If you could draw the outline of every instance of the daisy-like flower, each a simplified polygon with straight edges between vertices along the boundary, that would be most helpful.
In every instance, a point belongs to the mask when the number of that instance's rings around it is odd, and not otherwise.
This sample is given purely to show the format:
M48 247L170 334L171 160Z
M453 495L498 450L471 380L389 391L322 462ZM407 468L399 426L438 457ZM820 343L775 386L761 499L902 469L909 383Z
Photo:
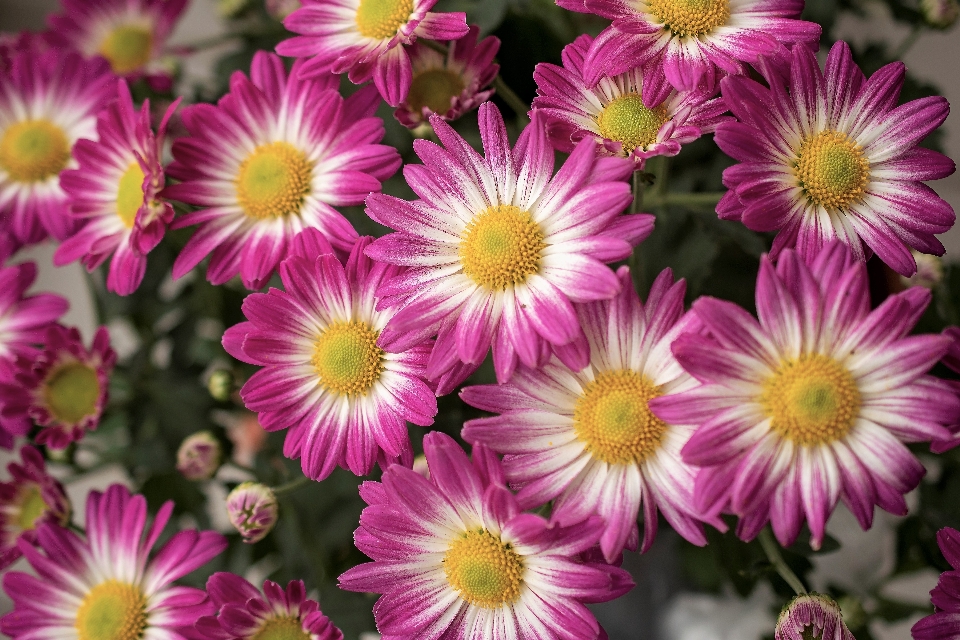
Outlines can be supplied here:
M487 89L499 72L499 65L492 63L500 47L500 40L493 36L485 38L478 43L479 27L472 25L467 35L448 43L448 52L445 56L434 49L418 42L411 45L409 51L412 67L412 81L409 92L395 112L395 116L400 123L409 128L414 128L427 122L430 115L435 113L448 121L457 119L491 97L495 91L491 88Z
M492 345L498 382L506 382L519 361L531 368L545 364L553 347L568 366L578 370L587 364L586 348L569 348L585 342L572 303L611 298L620 291L620 281L605 263L625 259L636 245L652 231L652 215L618 215L633 199L625 179L633 171L633 164L618 158L597 158L593 143L587 140L577 148L553 178L554 153L547 140L542 118L537 111L511 150L504 122L497 108L489 101L479 108L479 122L485 157L481 156L439 116L429 119L445 149L427 140L415 140L414 148L424 165L406 165L404 177L421 200L410 202L377 193L367 197L367 213L375 220L398 231L372 242L366 253L376 260L412 267L381 287L382 304L400 308L387 325L383 344L401 350L439 332L426 374L435 380L460 367L477 368ZM451 384L441 383L438 394L449 390Z
M342 640L344 634L320 611L318 602L307 598L304 583L299 580L290 581L285 590L278 584L268 579L263 583L263 595L248 581L232 573L217 572L207 581L207 591L217 610L217 616L205 616L198 621L197 629L205 638L216 640Z
M99 59L85 61L79 54L52 49L41 51L37 47L25 46L14 51L8 70L0 70L0 221L0 225L21 244L36 243L50 235L59 241L68 237L76 225L68 212L68 197L59 185L59 175L65 168L77 166L71 158L71 149L79 138L95 138L97 113L115 96L115 79L106 63Z
M827 596L815 593L798 595L783 608L778 618L774 636L775 640L805 640L809 638L816 638L820 640L856 640L843 621L841 609L836 602Z
M62 0L63 13L51 15L48 19L50 41L56 46L80 52L87 57L102 56L108 61L114 73L132 80L145 76L156 90L169 90L171 79L167 68L161 59L166 43L187 3L187 0L99 0L93 3L86 0Z
M5 569L22 555L17 543L21 538L31 544L36 542L36 528L44 522L50 522L63 526L69 521L70 503L61 484L54 478L46 473L44 459L37 450L25 445L20 452L22 463L11 462L7 467L13 482L0 482L0 570Z
M802 0L625 0L556 0L559 6L575 11L595 13L614 22L596 38L585 63L586 81L594 85L602 75L615 76L638 66L649 66L649 80L656 88L668 83L678 90L692 90L703 84L711 86L725 74L745 74L747 64L756 64L761 56L782 60L789 57L789 46L816 48L821 32L820 25L798 19L805 4ZM650 100L658 101L659 92L651 86Z
M825 522L841 498L866 530L872 523L874 504L901 516L908 511L903 495L918 485L925 469L904 443L946 439L960 412L960 402L947 385L926 373L945 353L950 340L940 335L908 335L930 300L930 290L916 287L892 296L871 312L866 269L841 243L829 243L808 268L793 249L784 251L775 268L768 256L762 259L756 294L759 322L734 303L703 297L692 305L710 335L683 334L674 342L673 351L681 365L702 383L697 389L652 399L650 407L661 420L699 425L681 452L685 461L701 466L695 489L696 506L708 514L728 509L741 517L737 533L744 539L752 539L769 520L781 545L793 543L805 519L811 531L811 545L818 548L823 538Z
M127 83L121 79L118 83L118 99L100 114L97 123L99 141L81 139L74 145L73 154L79 164L79 169L64 171L61 175L61 187L68 195L73 216L86 222L78 232L63 242L54 254L54 263L59 266L81 258L86 268L92 271L113 254L107 278L107 289L122 295L129 295L139 287L146 270L146 256L160 241L174 214L172 206L157 196L164 186L164 172L161 160L164 131L179 101L168 108L155 135L151 127L149 101L145 101L137 115Z
M397 464L386 469L382 482L364 482L360 493L368 505L362 512L354 543L375 562L358 565L340 576L340 586L346 590L383 593L373 609L378 629L384 636L398 639L453 638L514 638L518 640L595 639L602 632L592 613L582 603L610 601L633 587L628 573L614 566L577 559L596 544L604 524L597 516L567 527L551 524L539 516L522 513L513 495L504 485L503 473L495 456L481 446L474 449L472 462L450 436L433 431L424 437L424 447L430 479Z
M954 210L921 181L943 178L955 172L954 161L934 151L918 147L917 143L942 123L950 110L947 101L938 95L897 105L897 98L904 79L904 64L897 62L883 67L867 79L853 62L848 44L839 41L831 49L822 73L813 53L804 47L794 47L788 85L768 72L770 89L748 78L726 78L722 83L723 98L739 121L720 124L714 138L722 150L741 163L724 171L724 184L730 189L716 209L721 218L740 220L753 231L779 231L771 253L774 258L785 248L795 246L807 262L831 239L843 240L860 260L874 252L899 274L909 276L917 270L910 248L941 256L945 249L934 235L949 230L956 220Z
M423 341L407 350L390 352L379 345L380 333L394 313L376 308L375 292L383 282L399 274L400 268L373 261L363 254L371 238L361 238L353 248L344 267L318 232L309 229L298 239L297 254L282 262L280 275L286 291L272 289L266 294L250 294L242 303L247 321L229 329L222 340L226 350L240 360L263 367L245 383L240 393L247 408L258 412L260 422L268 432L288 428L284 449L286 457L301 459L304 474L316 480L325 479L338 465L358 475L368 474L379 458L382 463L398 458L413 461L405 420L421 426L431 425L437 412L436 396L421 378L433 341Z
M651 414L647 402L655 397L696 387L696 381L680 367L669 350L675 336L697 320L692 314L683 315L684 282L673 283L671 271L665 271L656 279L645 306L637 297L627 266L617 272L623 286L619 295L611 300L577 306L578 315L590 344L590 365L576 373L555 359L539 370L519 370L507 384L466 387L460 394L467 403L500 416L467 421L462 436L506 455L503 466L509 483L522 487L517 496L522 508L536 508L553 501L552 519L562 524L576 523L595 513L607 522L599 544L606 558L612 562L626 547L637 548L637 519L641 503L644 507L644 551L652 544L656 531L658 506L673 528L696 545L707 544L693 504L693 485L697 469L684 463L679 453L694 431L692 426L667 424ZM715 517L714 524L722 528L722 521Z
M35 423L41 427L35 441L54 449L62 449L98 426L107 399L109 378L116 360L116 354L110 347L110 339L106 327L100 327L94 337L91 349L86 349L77 329L54 325L48 329L43 351L33 358L19 357L16 363L17 371L13 379L0 384L0 426L13 435L26 435Z
M721 98L712 98L714 92L702 87L694 90L678 92L669 88L664 97L653 102L645 98L650 89L644 87L646 73L639 66L616 76L603 76L595 86L588 85L583 78L583 63L593 41L590 35L582 35L562 51L563 67L540 62L533 73L539 91L532 106L545 115L551 143L558 149L568 153L583 139L593 139L599 144L598 151L606 155L617 155L631 158L640 171L648 158L656 156L676 156L683 145L714 131L728 109Z
M0 630L15 640L67 638L82 640L125 640L196 637L192 628L201 616L213 613L214 607L203 590L171 585L174 581L203 565L226 548L227 541L214 531L181 531L173 535L151 560L150 553L172 513L174 504L168 501L159 510L150 528L146 530L147 504L143 495L132 495L122 485L113 485L104 493L92 491L86 501L86 539L69 530L46 522L37 529L37 549L21 539L19 546L36 575L13 571L4 576L3 587L14 603L14 610L0 619Z
M932 603L936 612L919 620L911 629L912 637L916 640L954 640L960 636L960 590L957 586L960 575L960 531L950 528L944 528L937 532L937 541L943 555L953 570L942 573L937 585L930 593Z
M219 285L239 274L247 288L259 290L271 276L281 260L289 254L291 240L305 228L318 228L339 251L348 252L358 237L354 228L333 206L359 205L370 192L379 192L382 181L392 175L402 162L396 149L379 143L384 134L384 123L374 115L379 100L373 88L362 89L345 100L337 91L338 79L331 74L304 80L301 61L296 62L288 77L280 57L261 51L254 56L249 79L237 71L231 78L231 90L217 105L197 104L184 109L181 118L192 136L178 139L173 146L174 160L167 173L183 182L167 187L163 196L203 207L174 221L172 228L201 224L172 267L174 279L183 276L211 253L206 279Z
M411 61L405 46L414 43L418 37L439 41L455 40L467 34L466 13L437 13L429 11L438 0L304 0L302 6L284 19L284 27L298 35L280 43L276 50L281 55L307 59L303 72L308 75L331 72L338 74L347 73L350 81L359 84L372 79L380 94L390 106L396 107L405 99L410 89L413 75Z

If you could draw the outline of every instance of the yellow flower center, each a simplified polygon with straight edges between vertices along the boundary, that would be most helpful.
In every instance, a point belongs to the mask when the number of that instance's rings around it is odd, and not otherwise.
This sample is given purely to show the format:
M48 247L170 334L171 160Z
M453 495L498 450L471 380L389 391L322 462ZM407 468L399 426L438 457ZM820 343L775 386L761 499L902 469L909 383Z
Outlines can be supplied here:
M843 133L827 129L803 141L799 150L796 168L799 184L811 201L828 209L844 209L854 202L862 198L869 179L869 163L860 147Z
M666 29L676 36L680 37L705 35L715 28L726 24L730 16L730 0L647 0L649 10L659 22L663 23Z
M631 93L619 97L610 102L596 118L601 135L605 138L622 143L623 154L628 154L638 147L643 149L656 142L659 130L668 120L666 107L662 106L650 109L645 106L640 95Z
M114 580L110 580L98 585L89 592L78 610L75 626L80 640L138 640L142 638L147 627L146 599L139 587Z
M25 531L34 529L37 519L46 511L48 507L42 496L39 486L32 484L21 491L19 503L19 513L16 520L17 524L21 530Z
M476 606L489 609L516 602L522 592L524 567L522 559L509 544L504 544L500 538L483 529L466 531L451 543L442 561L445 574L449 583L465 601Z
M255 634L250 637L251 640L311 640L311 634L303 630L301 621L297 618L284 616L270 618L260 627Z
M14 123L5 130L0 141L0 167L9 174L12 179L18 182L41 182L59 174L66 166L70 158L70 143L64 131L58 126L47 120L26 120Z
M541 260L541 253L546 247L542 230L529 213L513 205L499 205L487 209L479 214L467 225L459 249L459 254L465 274L478 284L496 291L503 291L509 286L523 283L529 276L538 272Z
M632 370L602 371L585 388L574 407L574 430L580 440L586 444L586 450L595 458L610 464L634 464L641 463L658 450L668 426L653 414L648 407L648 401L662 394L660 389L644 376Z
M465 86L460 75L447 69L430 69L414 76L408 96L407 101L414 113L420 113L424 106L428 107L432 112L443 115L450 109L452 99L461 94Z
M408 22L413 12L414 6L413 0L361 0L356 15L356 23L361 34L366 37L380 39L385 39L394 36L402 26Z
M43 392L48 409L57 420L66 424L76 424L86 417L95 415L101 391L99 379L95 369L79 362L73 362L61 366L53 370L46 380Z
M827 444L843 438L849 431L858 415L861 405L861 397L856 381L847 369L830 357L820 354L806 354L795 360L784 361L773 375L765 381L759 401L766 415L771 418L772 428L775 432L799 445L814 445Z
M290 214L299 214L306 196L310 193L313 169L305 154L287 142L273 142L258 147L241 163L235 183L239 203L249 217L260 219L278 218Z
M127 25L115 27L104 39L99 48L98 53L108 60L114 72L121 75L139 70L149 62L152 53L153 35L149 29L141 26Z
M144 201L143 182L146 177L138 162L133 162L122 175L119 181L117 199L117 214L127 228L133 228L137 214Z
M330 391L343 395L361 395L367 393L378 380L385 368L383 362L384 352L375 344L379 334L364 322L357 321L332 324L321 333L315 344L314 354L311 361L322 385Z

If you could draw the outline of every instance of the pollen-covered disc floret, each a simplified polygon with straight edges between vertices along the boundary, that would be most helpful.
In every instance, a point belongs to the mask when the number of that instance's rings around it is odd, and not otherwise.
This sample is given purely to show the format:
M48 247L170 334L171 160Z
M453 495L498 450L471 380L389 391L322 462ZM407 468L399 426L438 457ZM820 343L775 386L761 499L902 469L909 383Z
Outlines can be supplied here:
M579 557L596 544L603 526L601 519L593 516L565 527L531 514L522 514L515 498L507 489L498 458L482 445L474 448L472 462L450 436L434 431L424 437L424 448L430 479L397 464L385 470L382 483L368 482L361 486L361 495L366 502L355 537L356 545L374 561L359 565L340 576L341 589L384 594L373 609L380 634L401 640L429 637L484 638L484 630L497 629L505 637L527 640L555 639L561 637L596 639L601 629L583 602L602 602L616 598L632 586L629 575L621 569Z
M173 512L173 502L162 505L148 530L146 500L120 485L111 485L104 494L94 490L87 498L85 523L86 538L47 520L37 527L35 547L21 539L19 548L36 573L10 572L3 577L3 588L13 601L13 611L0 618L0 631L13 639L61 637L65 632L80 640L137 640L154 637L194 637L193 627L199 617L213 612L214 607L202 590L172 585L174 581L200 567L226 548L226 541L220 534L210 531L181 531L174 534L151 559L150 551Z
M617 155L631 158L640 170L650 156L676 156L682 146L715 129L724 119L726 108L721 99L713 98L714 92L702 87L689 91L676 91L669 88L657 95L657 88L650 86L649 71L636 67L614 76L603 75L593 87L584 80L584 61L593 42L592 36L582 35L562 51L562 68L548 63L539 63L534 73L538 94L532 106L544 115L551 143L559 150L569 152L582 140L593 139L599 144L598 152L604 155Z
M825 244L835 239L842 240L861 261L875 253L901 275L911 276L918 267L910 249L941 256L945 250L935 235L950 230L956 219L952 208L922 182L952 175L956 165L947 157L916 145L943 122L950 110L946 99L936 96L896 105L896 97L905 80L903 63L891 63L867 79L853 62L849 46L840 41L832 47L822 72L812 51L796 46L785 78L778 72L767 73L769 87L747 78L726 78L722 84L723 98L739 121L720 124L715 140L728 155L741 162L724 171L724 183L729 190L716 209L721 218L739 220L754 231L779 231L771 253L774 258L785 248L795 247L809 262Z
M871 525L875 505L897 514L907 513L903 495L915 487L925 471L905 443L949 440L960 415L960 401L946 383L926 373L946 353L951 339L938 335L908 335L930 299L930 291L918 286L892 296L871 312L866 269L841 242L832 242L807 266L795 250L784 250L775 268L768 256L762 260L756 295L759 322L735 304L707 297L694 302L693 309L707 333L681 335L672 346L679 363L702 384L691 390L667 394L651 401L651 409L663 420L696 424L698 429L683 448L683 460L700 467L694 496L697 508L711 515L727 510L740 516L738 535L750 540L769 522L782 545L792 544L806 520L814 548L822 542L826 521L841 498L865 529Z
M271 289L267 294L252 294L244 300L243 310L251 320L228 329L223 340L225 348L238 359L264 367L248 380L239 393L248 408L259 413L260 423L268 430L288 429L284 455L301 460L305 475L322 480L338 465L360 476L369 473L375 463L400 460L409 464L413 459L405 421L424 426L431 425L437 410L436 398L422 378L433 341L423 341L402 352L379 345L381 332L393 313L378 307L374 292L385 281L402 273L401 269L372 261L362 253L372 239L360 238L343 265L318 230L306 230L294 243L295 254L283 262L279 272L286 291Z
M303 0L302 6L284 19L284 27L298 35L280 43L277 47L278 54L305 59L304 74L347 73L351 81L358 84L372 80L387 103L395 108L406 100L413 78L411 59L407 47L420 38L441 41L450 41L465 36L468 32L464 13L439 13L429 12L438 0Z
M173 146L174 161L168 168L169 174L182 182L165 188L163 196L198 206L199 210L176 219L173 227L200 225L172 267L175 279L183 276L210 254L207 280L219 285L239 274L247 288L260 289L290 252L293 237L305 229L319 229L339 251L349 251L358 236L352 225L334 207L360 204L369 192L380 192L381 182L394 173L402 162L396 150L380 143L384 133L383 122L374 116L378 101L375 90L365 87L344 100L339 94L337 77L326 73L310 79L304 78L302 61L296 62L288 75L280 57L259 51L252 62L250 78L236 72L231 80L231 90L216 106L201 104L183 109L183 120L191 136L178 139Z
M585 365L585 350L573 347L585 342L572 303L611 298L621 289L620 281L604 263L622 259L653 229L651 215L619 216L631 198L625 179L634 164L614 160L599 164L592 142L583 144L553 178L553 155L538 111L511 150L502 116L492 103L480 106L479 118L485 156L480 156L438 116L430 120L444 147L419 139L414 146L424 165L407 165L404 177L422 200L409 202L376 193L367 198L367 212L373 219L398 231L374 241L366 251L373 259L414 268L395 277L382 288L383 304L399 309L383 332L382 344L403 348L438 333L437 346L426 373L439 382L438 394L447 393L480 363L491 348L498 379L505 382L520 361L531 367L545 363L551 348L560 349L568 362Z
M555 358L540 369L521 368L507 384L466 387L460 395L469 404L501 415L467 421L462 432L465 439L505 455L504 467L508 481L522 487L517 498L524 508L538 507L552 501L554 519L571 524L591 515L601 515L607 523L599 544L604 555L612 561L624 548L638 547L637 521L641 505L644 509L644 550L654 541L658 508L673 528L690 541L702 545L707 541L693 505L693 483L696 469L682 462L679 451L694 432L690 425L666 423L651 412L649 404L655 397L695 387L695 381L681 369L670 352L670 344L677 334L696 320L683 313L684 283L675 283L669 270L658 277L645 304L641 303L632 285L628 268L617 271L624 288L613 300L575 306L590 346L590 362L584 370L572 371ZM722 528L722 521L713 517L710 522Z
M90 350L84 347L78 329L54 325L46 332L44 350L35 356L19 356L15 363L16 373L12 380L0 383L0 421L8 432L15 435L27 435L35 423L42 428L36 437L36 442L55 449L62 449L98 426L107 398L109 377L116 360L116 354L110 347L109 335L105 327L98 328Z
M149 101L145 101L137 114L126 81L118 81L118 98L98 116L96 141L84 138L75 144L73 154L79 164L79 169L63 171L60 187L69 195L72 215L83 226L59 246L54 256L54 264L61 265L79 259L90 272L112 256L106 283L108 290L128 296L139 287L146 270L146 256L160 241L174 215L173 207L158 195L166 183L161 159L166 126L178 103L171 105L163 116L156 135L151 128Z
M343 634L320 610L318 601L307 598L304 581L296 580L290 581L285 589L275 582L267 580L263 583L263 594L246 580L232 573L219 572L210 577L206 585L208 593L216 609L215 615L201 617L195 628L211 640L342 640Z
M9 233L20 244L36 243L49 235L61 241L73 232L77 222L69 215L68 196L58 183L61 171L77 166L71 156L71 149L79 138L96 138L96 115L115 95L115 81L106 63L102 59L86 60L76 53L43 47L38 43L29 41L14 50L8 67L0 66L0 230Z

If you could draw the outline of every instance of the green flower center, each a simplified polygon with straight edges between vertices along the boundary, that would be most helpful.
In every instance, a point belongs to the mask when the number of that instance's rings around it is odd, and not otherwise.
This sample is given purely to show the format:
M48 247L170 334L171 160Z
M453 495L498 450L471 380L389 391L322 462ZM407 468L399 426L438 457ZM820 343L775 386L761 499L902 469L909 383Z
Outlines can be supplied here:
M519 599L523 583L524 568L522 558L512 549L511 545L503 543L500 538L483 529L465 532L451 543L442 561L445 574L449 583L465 601L480 607L490 609L513 603Z
M42 496L39 486L33 484L25 488L21 493L19 504L19 513L17 519L17 524L21 530L25 531L34 529L37 520L41 515L47 511L48 507Z
M643 149L656 142L659 130L668 120L666 108L662 105L651 110L645 106L640 95L631 93L619 97L610 102L597 117L597 123L602 137L622 143L622 150L625 155L638 148Z
M59 174L66 166L70 158L70 144L63 130L58 126L44 119L16 122L7 128L0 139L0 168L7 172L14 181L26 183L41 182Z
M356 15L356 23L361 34L366 37L378 39L385 39L394 36L402 26L408 22L413 12L414 6L413 0L361 0Z
M101 392L101 388L96 369L79 362L72 362L54 369L44 383L44 397L49 410L58 421L65 424L76 424L86 417L96 415Z
M128 229L134 226L137 214L144 201L143 182L146 177L138 162L133 162L120 178L118 187L117 200L117 214Z
M408 96L407 101L413 112L420 114L424 106L437 114L444 115L451 107L452 98L460 96L465 86L460 75L446 69L430 69L414 76Z
M139 70L150 61L153 42L153 33L148 29L143 27L130 25L122 25L112 30L102 42L98 52L109 61L114 72L121 75Z
M268 619L257 631L254 635L250 637L250 640L310 640L311 634L303 630L300 619L286 616L281 616Z
M502 205L489 208L479 214L467 225L459 249L459 254L465 274L478 284L494 291L503 291L509 286L524 283L529 276L538 272L543 251L546 247L543 232L528 212L512 205Z
M287 142L275 142L259 146L241 163L235 183L239 203L248 216L257 219L269 219L300 213L306 197L310 193L313 169L305 154Z
M376 344L379 333L371 328L367 323L359 321L331 324L319 337L315 344L314 354L311 361L322 385L327 389L338 394L351 396L366 394L380 378L385 368L383 362L384 352Z
M109 580L93 588L84 599L78 611L75 626L80 640L137 640L141 639L147 626L146 599L139 587L114 580Z
M869 180L869 164L860 147L843 133L835 131L827 130L802 141L796 163L796 170L800 186L812 202L829 209L845 209L854 202L862 198Z
M681 37L706 35L715 28L726 24L730 16L730 0L647 0L647 4L651 13L660 22L674 35Z

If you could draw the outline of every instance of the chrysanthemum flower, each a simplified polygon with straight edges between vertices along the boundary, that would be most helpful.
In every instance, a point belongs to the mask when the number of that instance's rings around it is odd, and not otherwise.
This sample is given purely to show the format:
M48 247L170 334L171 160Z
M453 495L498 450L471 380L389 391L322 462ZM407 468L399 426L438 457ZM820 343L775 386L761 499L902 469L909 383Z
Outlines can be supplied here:
M600 145L598 151L605 155L617 155L631 158L640 171L649 157L677 155L683 145L715 130L727 109L721 98L711 99L715 92L702 87L689 91L678 92L668 87L665 96L652 102L647 96L651 89L645 88L647 72L638 67L615 76L602 76L594 87L589 86L583 78L583 63L593 41L590 35L582 35L562 51L563 67L540 62L533 73L539 91L532 105L545 116L551 142L557 149L569 153L582 139L593 139Z
M48 19L50 41L56 46L80 52L86 57L101 56L107 60L115 74L134 80L145 76L157 90L169 90L171 79L161 59L165 45L186 5L188 0L98 0L94 3L87 0L62 0L63 13L51 15Z
M911 629L912 637L916 640L954 640L960 636L960 590L957 586L960 575L960 532L951 528L944 528L937 532L937 541L943 555L953 570L942 573L936 587L930 593L932 603L936 612L921 619Z
M492 63L500 44L499 38L489 36L478 43L479 28L474 25L466 36L448 43L448 52L446 56L418 41L408 49L412 67L412 81L409 92L395 112L395 116L400 123L409 128L413 128L424 123L434 113L449 121L457 119L491 97L495 91L491 88L487 89L499 72L499 65Z
M375 561L354 567L340 576L340 586L346 590L383 593L373 609L379 632L388 637L400 639L441 638L515 638L519 640L594 639L602 632L593 615L582 603L610 601L633 587L628 573L610 565L579 561L577 557L595 545L603 528L602 520L596 516L568 527L552 525L539 516L521 513L515 498L505 486L499 462L488 449L475 448L472 462L450 436L432 431L423 439L430 479L397 464L385 470L382 483L365 482L360 494L369 505L363 510L355 537L356 546Z
M284 19L284 26L290 31L300 34L280 43L276 50L281 55L308 59L302 71L307 75L331 72L338 74L347 73L350 81L359 84L372 79L380 94L390 106L397 107L406 97L412 83L412 65L405 45L411 45L418 37L439 41L455 40L467 34L466 13L435 13L429 11L438 0L303 0L303 6Z
M405 420L423 426L431 425L437 412L436 397L421 377L433 343L427 340L404 351L390 351L379 346L379 334L394 313L376 309L375 291L383 282L397 275L401 269L373 261L363 254L371 238L360 238L343 266L317 231L306 231L299 240L297 254L284 261L279 271L286 291L272 289L266 294L250 294L243 303L243 312L249 320L229 329L222 340L226 350L240 360L264 367L246 382L240 392L247 408L259 412L260 423L269 431L289 428L283 454L291 458L301 458L304 475L320 481L338 465L358 475L368 474L377 460L413 459Z
M203 565L226 548L227 541L214 531L181 531L173 535L151 560L149 554L173 512L173 502L164 503L154 519L152 526L146 531L147 503L143 496L130 494L124 486L112 485L105 493L91 492L87 500L86 519L86 539L67 529L44 522L37 530L37 549L21 540L19 546L36 575L19 572L8 573L3 580L4 589L14 602L14 610L0 619L0 630L15 640L64 638L124 640L195 637L193 627L200 617L212 613L214 608L203 590L170 585L176 580Z
M946 354L942 359L942 363L956 373L960 373L960 327L952 326L945 329L942 334L950 340L950 345ZM934 441L931 445L931 450L936 453L941 453L960 445L960 415L957 420L947 428L951 431L951 437L947 439ZM959 398L960 396L960 380L951 379L942 381L950 387Z
M804 640L815 637L819 640L856 640L843 621L842 611L838 604L829 597L815 593L798 595L783 608L778 618L774 636L775 640Z
M785 546L793 542L806 519L814 548L823 540L825 522L841 498L865 529L871 525L875 504L900 516L908 511L902 495L918 485L925 469L904 443L947 439L960 411L960 402L945 383L925 373L945 354L950 340L940 335L907 336L930 300L930 290L916 287L892 296L871 312L866 269L840 242L828 244L808 268L793 249L784 251L776 267L768 257L762 259L756 294L759 322L734 303L703 297L692 306L711 336L684 334L672 346L679 363L703 384L696 389L651 400L651 408L661 420L700 425L682 451L684 461L704 467L698 474L695 490L696 505L707 514L727 508L741 517L738 535L751 540L769 520L779 541Z
M174 162L168 167L168 174L184 182L167 187L163 196L203 207L174 221L173 228L201 224L172 267L174 279L183 276L211 253L206 279L218 285L239 274L247 288L261 289L288 253L292 239L305 228L318 228L339 251L349 251L358 236L354 228L333 206L358 205L402 164L397 149L379 143L384 134L383 121L373 115L379 101L373 88L362 89L345 100L337 91L338 79L330 74L304 80L301 61L296 62L288 77L280 57L259 51L252 61L250 79L238 72L231 77L231 90L217 105L197 104L184 109L181 116L192 137L179 138L173 145Z
M97 123L99 141L81 139L74 145L73 154L79 164L79 169L63 171L60 185L68 195L73 216L85 222L81 228L59 246L54 256L54 264L62 265L82 258L85 267L91 272L113 254L106 282L107 289L122 295L129 295L139 287L146 270L146 255L158 244L174 214L172 206L157 196L164 186L164 172L161 160L163 138L167 124L179 101L168 108L155 135L151 127L149 101L145 101L137 115L126 81L118 81L118 99L100 114Z
M492 102L480 106L479 119L485 157L481 157L439 116L429 119L445 149L425 140L415 140L414 149L425 164L405 166L404 177L421 200L409 202L378 193L367 197L367 213L375 220L398 231L374 241L366 251L375 260L412 267L381 287L382 304L399 308L384 332L384 344L402 350L440 332L426 374L436 380L461 365L476 368L492 346L498 382L506 382L519 361L532 368L545 363L553 346L569 367L579 370L588 363L585 349L563 349L578 342L583 335L572 303L613 298L620 289L620 281L605 263L623 259L652 231L652 215L619 216L633 198L624 178L630 175L634 164L618 158L597 158L591 141L579 145L553 178L554 151L548 144L542 117L534 110L532 121L511 150L503 118ZM441 383L440 394L452 385Z
M832 47L822 73L813 53L804 47L794 47L788 86L769 73L771 89L747 78L726 78L722 84L723 97L739 121L720 124L714 138L723 151L741 163L724 171L724 184L731 189L716 208L721 218L739 220L755 231L779 231L771 253L774 259L784 247L796 247L805 260L811 260L824 244L835 238L845 242L860 260L874 252L898 273L909 276L917 270L910 248L942 256L944 248L934 235L949 230L956 220L952 207L921 182L950 176L956 167L950 159L934 151L918 147L917 143L942 123L950 110L946 100L939 96L919 99L897 106L897 97L904 80L904 65L898 62L885 66L867 79L853 62L848 44L839 41Z
M63 526L69 521L70 503L61 484L54 478L46 473L44 459L37 450L25 445L20 452L23 464L12 462L7 466L13 482L0 482L0 570L5 569L23 554L16 543L21 538L31 544L36 542L36 528L44 522L49 522Z
M34 47L24 47L14 52L9 69L0 70L0 225L23 244L39 242L49 235L61 240L69 236L76 224L69 215L66 195L59 185L59 175L65 168L77 166L71 159L71 149L78 138L95 138L97 113L115 96L115 79L104 60L83 60L80 55L56 50L41 51Z
M344 634L320 611L318 602L307 598L304 583L300 580L290 581L285 590L278 584L268 579L263 583L263 595L249 582L233 573L217 572L207 582L207 591L217 610L217 615L202 617L197 624L197 629L203 637L212 640L342 640Z
M798 19L804 5L802 0L640 0L630 2L623 0L557 0L558 5L573 11L588 12L613 20L613 24L598 35L585 62L586 81L593 85L602 75L615 76L638 66L649 65L650 82L658 87L668 83L678 90L693 90L703 83L711 87L724 74L745 74L746 64L755 64L761 56L782 59L789 57L789 47L796 45L816 48L821 32L820 25ZM653 88L649 100L659 93Z
M657 528L657 506L674 529L694 544L705 545L707 541L693 505L693 485L697 469L681 461L680 450L693 433L693 426L667 424L654 416L647 407L650 398L694 388L697 382L678 365L669 349L677 334L697 319L690 314L683 316L684 282L673 283L671 271L664 271L654 283L645 306L640 302L626 266L617 271L623 287L615 299L576 306L578 315L590 344L590 365L575 373L555 359L539 370L520 369L507 384L466 387L460 395L470 405L503 415L467 421L462 436L506 455L503 466L509 483L522 487L516 497L523 508L536 508L553 501L551 518L563 524L576 523L595 513L607 522L599 545L610 562L626 548L637 548L637 518L642 501L644 508L644 551L652 544Z
M54 325L47 330L43 351L34 357L19 357L16 363L17 371L13 379L0 384L0 426L13 435L26 435L35 423L41 427L35 441L54 449L62 449L98 426L107 399L109 378L116 360L116 354L110 347L110 339L106 327L100 327L96 333L90 350L84 348L78 329Z

